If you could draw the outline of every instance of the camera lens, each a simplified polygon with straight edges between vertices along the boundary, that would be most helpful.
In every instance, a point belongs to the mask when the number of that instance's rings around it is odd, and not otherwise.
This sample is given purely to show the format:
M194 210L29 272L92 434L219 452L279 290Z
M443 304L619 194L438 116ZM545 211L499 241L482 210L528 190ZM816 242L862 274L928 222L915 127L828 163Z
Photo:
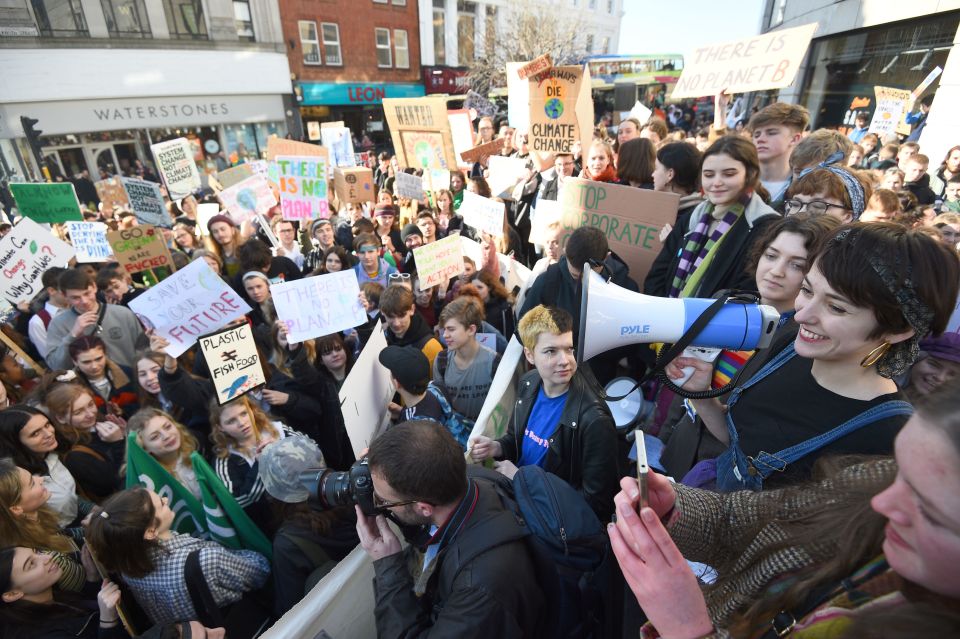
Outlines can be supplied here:
M343 471L331 471L327 470L321 477L318 486L317 495L322 505L326 508L333 508L339 506L349 506L353 504L353 500L350 489L350 473Z

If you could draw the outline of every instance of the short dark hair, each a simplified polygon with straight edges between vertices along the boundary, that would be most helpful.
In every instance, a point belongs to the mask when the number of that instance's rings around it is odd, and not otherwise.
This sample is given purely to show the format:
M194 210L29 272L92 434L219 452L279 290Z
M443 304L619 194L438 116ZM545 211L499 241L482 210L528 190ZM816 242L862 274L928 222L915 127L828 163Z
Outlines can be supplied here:
M466 464L462 448L449 432L435 421L415 420L396 425L374 439L369 450L368 461L371 472L384 478L398 494L407 499L415 499L438 506L452 505L462 499L467 490Z
M687 193L691 193L697 190L699 182L700 173L699 169L701 160L701 154L695 146L686 142L673 142L664 145L657 151L657 160L668 169L673 170L674 176L672 183Z
M99 289L104 289L114 280L125 280L124 276L117 268L109 267L99 271L96 277L96 284Z
M64 271L60 276L57 283L61 293L66 294L66 290L77 290L84 291L94 284L93 278L84 269L78 268L72 268Z
M237 257L240 263L242 271L259 270L269 268L273 257L270 248L263 242L256 238L251 238L239 246L237 250Z
M58 287L59 280L60 276L68 269L61 267L51 267L44 272L41 278L41 281L44 288Z
M379 309L380 298L384 290L383 286L377 282L366 282L360 285L361 291L369 304L378 309Z
M642 185L650 183L655 169L656 153L656 148L651 140L644 138L635 138L620 144L617 165L617 177L627 183L635 182Z
M829 215L817 214L805 212L784 217L779 217L765 227L760 236L753 242L748 255L748 271L755 274L762 255L781 233L790 232L801 236L808 255L806 266L807 271L812 264L810 257L818 252L822 245L841 224L839 219Z
M106 355L106 345L103 339L96 335L82 335L72 340L68 346L68 350L71 360L75 360L82 353L97 348L101 348Z
M403 315L410 311L414 305L414 297L412 291L405 286L398 284L394 284L387 287L380 296L379 307L382 314L386 317L395 317Z
M568 263L572 264L576 269L582 269L584 263L593 260L601 262L606 258L609 251L609 246L606 236L599 228L586 226L577 229L570 235L565 248L565 253Z
M362 233L371 233L375 230L375 226L371 220L367 218L361 218L352 223L351 229L354 235L358 235Z

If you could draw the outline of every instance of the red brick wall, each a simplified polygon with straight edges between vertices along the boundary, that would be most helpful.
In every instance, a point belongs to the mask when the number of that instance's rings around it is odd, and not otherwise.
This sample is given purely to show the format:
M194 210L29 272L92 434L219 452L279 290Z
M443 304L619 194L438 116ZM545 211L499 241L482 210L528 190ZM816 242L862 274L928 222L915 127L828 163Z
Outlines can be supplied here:
M375 3L371 0L280 0L280 14L291 72L295 73L300 81L337 82L421 82L417 0L407 0L406 6L394 6L390 0L388 4ZM408 69L377 68L375 28L390 28L391 35L392 63L396 63L393 33L394 28L407 30L410 64ZM298 27L298 20L312 20L316 22L321 44L322 65L304 65ZM327 66L322 46L321 22L331 22L339 25L343 66Z

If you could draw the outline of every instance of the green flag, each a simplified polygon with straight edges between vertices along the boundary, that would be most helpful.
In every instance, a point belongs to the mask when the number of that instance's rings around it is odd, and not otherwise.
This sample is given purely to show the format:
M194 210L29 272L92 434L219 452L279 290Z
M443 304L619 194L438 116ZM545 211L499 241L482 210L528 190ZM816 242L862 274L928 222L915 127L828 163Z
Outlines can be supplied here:
M229 548L254 550L272 559L272 543L249 517L213 470L198 453L194 452L190 457L200 486L207 528L212 539Z
M171 529L177 533L194 534L206 532L204 510L201 503L184 485L171 475L159 462L146 452L136 443L136 433L129 433L127 441L126 487L130 488L137 485L141 485L168 499L170 507L176 515Z

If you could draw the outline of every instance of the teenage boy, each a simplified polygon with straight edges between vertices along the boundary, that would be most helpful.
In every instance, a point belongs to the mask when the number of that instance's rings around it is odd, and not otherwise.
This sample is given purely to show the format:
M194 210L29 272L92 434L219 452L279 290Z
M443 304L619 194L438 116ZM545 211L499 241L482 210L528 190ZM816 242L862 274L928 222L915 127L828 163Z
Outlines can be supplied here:
M495 441L482 435L470 441L472 459L479 462L489 458L500 460L494 467L511 479L518 466L537 465L565 480L584 497L603 522L607 521L613 509L613 498L618 488L617 438L614 423L606 404L594 394L578 372L573 342L572 317L564 310L540 305L524 315L518 326L526 360L536 368L521 379L516 402L506 435Z
M28 337L41 357L45 358L49 349L47 342L47 330L54 317L67 309L69 305L57 284L60 275L68 269L58 267L52 267L43 273L41 279L44 289L47 294L47 300L42 308L31 317L28 323Z
M480 344L476 337L483 324L484 308L481 302L473 296L461 296L446 305L440 315L439 324L448 350L438 353L433 366L433 380L450 400L455 410L472 420L476 420L488 393L500 358L496 352Z
M394 415L394 423L425 419L434 421L440 424L450 432L465 451L472 424L457 413L439 388L430 381L430 365L423 352L411 346L387 346L378 356L380 363L390 371L392 381L402 401L402 406L391 404L391 411Z
M354 240L354 249L358 258L358 262L354 267L360 285L369 282L375 282L386 288L388 284L389 276L397 271L395 267L389 264L380 256L382 245L379 237L373 233L360 233Z
M301 244L297 240L297 228L294 222L278 216L272 223L273 231L281 245L273 249L273 255L285 257L293 261L297 268L302 271L304 264L304 256L302 252Z
M760 166L760 179L763 186L770 194L771 200L770 204L775 210L782 211L786 192L791 182L792 174L789 159L794 148L801 141L803 131L809 126L810 118L808 110L798 105L776 102L762 109L751 117L748 126L757 149Z
M438 353L442 350L442 346L434 336L431 328L420 315L415 313L415 302L413 292L406 286L399 284L393 284L386 288L380 298L380 311L387 324L386 337L388 345L407 346L413 346L422 351L427 358L431 369Z
M96 286L108 303L128 306L128 303L147 290L135 288L127 275L117 268L103 268L96 276Z
M930 176L927 172L929 165L929 160L928 156L921 154L914 154L907 159L904 163L904 189L914 194L917 198L919 205L930 205L935 203L937 196L930 187Z

